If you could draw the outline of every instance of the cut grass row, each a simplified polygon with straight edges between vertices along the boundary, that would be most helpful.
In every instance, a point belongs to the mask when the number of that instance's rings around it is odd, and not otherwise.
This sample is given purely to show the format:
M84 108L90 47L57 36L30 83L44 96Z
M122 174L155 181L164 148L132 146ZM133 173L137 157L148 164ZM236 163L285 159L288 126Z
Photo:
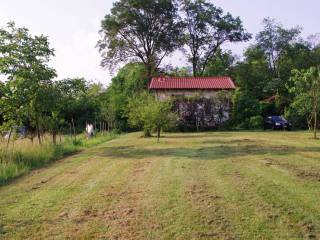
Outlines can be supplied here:
M99 134L92 138L86 139L84 135L79 135L76 140L66 137L61 143L54 145L49 141L41 145L33 143L26 139L19 139L9 145L8 150L5 143L0 144L0 186L6 184L11 180L32 170L43 166L49 163L84 149L109 140L114 138L115 134L111 134L105 135Z

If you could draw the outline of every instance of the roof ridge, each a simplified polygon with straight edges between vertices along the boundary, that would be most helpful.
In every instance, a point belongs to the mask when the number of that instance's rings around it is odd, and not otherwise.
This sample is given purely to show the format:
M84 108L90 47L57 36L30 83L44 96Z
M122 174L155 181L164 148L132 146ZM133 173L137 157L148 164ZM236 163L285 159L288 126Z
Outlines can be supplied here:
M149 89L235 89L234 82L230 76L220 76L190 77L192 76L184 77L159 76L157 77L153 77L149 85Z
M178 76L155 76L151 78L162 78L166 79L171 78L189 78L193 79L198 78L231 78L230 76L224 75L220 75L216 76L195 76L197 77L189 76L182 77Z

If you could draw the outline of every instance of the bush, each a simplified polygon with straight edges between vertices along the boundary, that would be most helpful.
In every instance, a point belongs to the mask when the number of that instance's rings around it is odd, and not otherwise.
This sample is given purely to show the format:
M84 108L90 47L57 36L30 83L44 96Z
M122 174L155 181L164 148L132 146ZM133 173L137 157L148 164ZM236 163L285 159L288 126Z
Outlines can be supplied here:
M250 121L251 117L261 116L261 109L260 105L259 100L255 98L255 96L250 95L250 93L246 91L241 91L237 90L234 95L233 98L233 104L232 121L235 127L246 128L250 127Z
M285 111L284 117L292 124L295 129L308 129L308 124L307 120L306 115L299 114L299 111L298 111L291 106L290 106L286 108Z
M254 116L250 118L249 123L249 128L252 129L262 129L263 127L263 117L259 115L258 116Z

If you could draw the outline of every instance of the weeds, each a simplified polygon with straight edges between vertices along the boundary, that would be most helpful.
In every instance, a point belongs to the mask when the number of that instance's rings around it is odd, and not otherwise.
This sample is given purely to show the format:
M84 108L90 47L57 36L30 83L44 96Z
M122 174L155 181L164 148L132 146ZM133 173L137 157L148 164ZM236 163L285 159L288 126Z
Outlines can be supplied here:
M3 185L10 180L28 172L33 169L41 167L51 162L82 150L83 149L112 139L117 135L113 133L109 135L97 135L91 139L87 139L82 135L77 137L76 141L66 136L61 143L54 145L47 139L43 145L32 143L26 139L20 139L11 144L7 150L4 143L0 145L0 185Z

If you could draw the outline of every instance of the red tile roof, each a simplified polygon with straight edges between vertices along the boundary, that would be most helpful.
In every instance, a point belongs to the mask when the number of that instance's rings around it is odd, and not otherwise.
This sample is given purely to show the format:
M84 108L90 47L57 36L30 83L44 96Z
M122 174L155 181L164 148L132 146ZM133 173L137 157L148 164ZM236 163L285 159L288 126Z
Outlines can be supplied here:
M226 76L221 76L223 77L153 77L149 86L149 89L154 89L152 90L159 89L235 89L235 86L232 79L231 78Z

